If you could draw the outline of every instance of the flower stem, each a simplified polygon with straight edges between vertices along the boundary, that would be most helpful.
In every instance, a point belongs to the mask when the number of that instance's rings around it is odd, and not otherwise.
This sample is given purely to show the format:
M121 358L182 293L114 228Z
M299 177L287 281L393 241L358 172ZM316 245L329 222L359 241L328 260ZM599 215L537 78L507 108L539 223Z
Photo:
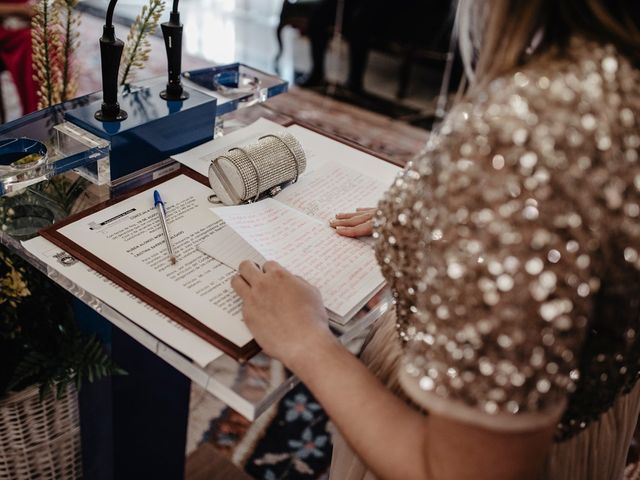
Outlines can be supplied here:
M43 38L44 56L45 76L47 99L47 106L51 106L52 102L52 90L53 92L51 77L51 63L49 47L49 38L50 34L49 27L49 0L42 0L43 8Z
M72 32L72 16L73 12L70 4L66 2L66 11L65 36L65 40L63 58L63 73L62 84L61 101L67 101L68 85L70 80L69 75L69 68L71 52Z
M134 45L130 52L120 84L123 86L127 84L129 75L130 74L135 62L138 50L147 35L153 30L155 30L155 23L151 21L154 17L157 8L158 8L163 4L151 1L148 9L144 18L140 20L140 25L135 25L139 22L134 23L134 28L138 29Z

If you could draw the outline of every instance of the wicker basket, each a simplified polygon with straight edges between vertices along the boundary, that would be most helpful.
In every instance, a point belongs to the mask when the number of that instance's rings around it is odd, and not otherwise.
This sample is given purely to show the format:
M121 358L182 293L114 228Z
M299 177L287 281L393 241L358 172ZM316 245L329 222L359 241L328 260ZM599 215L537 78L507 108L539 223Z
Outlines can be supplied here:
M33 479L76 479L82 477L79 413L77 391L70 386L61 398L56 400L50 393L41 403L37 386L33 386L12 394L0 401L0 479L22 480Z

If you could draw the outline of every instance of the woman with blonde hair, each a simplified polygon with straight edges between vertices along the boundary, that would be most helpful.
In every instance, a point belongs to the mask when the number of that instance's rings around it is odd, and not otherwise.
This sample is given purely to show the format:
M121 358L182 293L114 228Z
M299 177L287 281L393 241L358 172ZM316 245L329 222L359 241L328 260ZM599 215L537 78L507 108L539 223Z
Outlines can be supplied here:
M376 209L341 215L332 223L340 235L357 236L374 233L378 261L395 297L394 315L381 320L359 361L338 343L327 329L327 317L317 290L271 261L261 269L245 261L231 284L244 300L244 319L263 349L297 374L321 402L341 435L335 436L332 478L449 479L620 479L640 408L640 158L640 34L633 0L490 0L461 2L460 39L472 83L466 96L449 114L434 142L405 169Z

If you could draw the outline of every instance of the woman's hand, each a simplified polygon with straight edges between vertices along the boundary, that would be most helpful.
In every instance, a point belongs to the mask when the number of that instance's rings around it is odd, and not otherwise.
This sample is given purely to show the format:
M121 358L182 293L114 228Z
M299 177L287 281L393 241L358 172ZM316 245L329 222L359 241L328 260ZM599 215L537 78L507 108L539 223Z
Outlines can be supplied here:
M35 4L31 2L27 2L29 3L22 4L23 6L21 10L20 15L27 19L31 19L35 16L36 12Z
M360 237L372 235L373 223L373 218L377 209L375 208L359 208L354 212L337 214L335 219L330 221L330 226L336 229L337 233L343 236L352 237Z
M16 6L18 9L16 13L17 15L29 20L36 15L36 10L35 5L32 1L24 3L18 4Z
M319 290L299 277L292 274L276 262L270 261L265 263L261 271L254 262L245 261L240 264L239 273L232 278L231 285L244 302L243 309L244 321L258 343L267 354L281 361L290 368L301 355L305 355L321 341L325 339L335 341L327 326L328 319Z

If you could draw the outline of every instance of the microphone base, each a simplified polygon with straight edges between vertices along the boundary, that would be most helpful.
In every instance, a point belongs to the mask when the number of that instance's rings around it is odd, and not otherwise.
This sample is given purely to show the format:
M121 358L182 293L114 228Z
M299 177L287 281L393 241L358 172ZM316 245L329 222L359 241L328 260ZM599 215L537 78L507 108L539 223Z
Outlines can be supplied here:
M175 154L192 148L213 138L214 126L217 111L215 98L193 89L185 88L190 95L188 99L181 101L166 101L160 98L160 92L166 89L166 82L161 77L138 83L127 88L119 87L117 108L112 104L106 104L106 112L112 115L105 118L105 105L99 100L72 108L64 112L65 120L69 121L92 134L109 141L111 145L109 173L111 181L121 178L160 162ZM120 121L123 111L128 114L127 118Z
M182 101L188 99L190 96L188 92L183 89L180 91L173 91L173 92L168 89L161 91L160 96L163 100L170 101Z
M118 122L128 119L128 113L121 109L116 113L106 112L103 110L99 110L95 112L94 117L97 120L103 122Z

